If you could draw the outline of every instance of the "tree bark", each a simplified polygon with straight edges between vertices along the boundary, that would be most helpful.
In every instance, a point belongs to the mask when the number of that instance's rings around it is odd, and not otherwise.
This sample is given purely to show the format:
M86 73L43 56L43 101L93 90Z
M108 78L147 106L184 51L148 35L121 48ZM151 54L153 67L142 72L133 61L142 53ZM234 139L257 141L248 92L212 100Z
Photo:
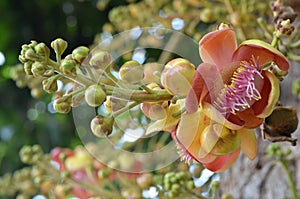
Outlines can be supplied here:
M229 193L236 199L274 199L291 198L290 188L287 180L287 176L280 163L274 163L274 158L269 157L266 153L266 149L271 142L262 140L259 130L257 131L258 145L258 153L255 160L251 161L244 155L241 156L231 169L221 174L221 188L220 190L221 194L225 193ZM288 76L285 79L281 84L281 96L280 100L283 105L288 106L293 106L297 109L299 118L300 105L299 100L292 92L292 85L294 80L300 78L300 65L296 63L292 63ZM291 135L297 139L298 137L297 146L293 146L289 143L282 143L281 145L283 150L289 148L293 151L290 156L292 160L288 162L288 166L293 174L293 180L295 181L298 193L300 189L300 144L299 140L300 136L300 127L298 126L297 130Z

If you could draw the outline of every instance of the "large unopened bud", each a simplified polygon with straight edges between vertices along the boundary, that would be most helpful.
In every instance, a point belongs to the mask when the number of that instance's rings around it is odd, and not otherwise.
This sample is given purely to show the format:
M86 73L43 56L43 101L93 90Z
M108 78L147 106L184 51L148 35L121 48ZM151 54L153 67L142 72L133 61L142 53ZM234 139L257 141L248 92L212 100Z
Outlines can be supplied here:
M66 49L68 45L66 41L60 38L59 38L55 39L55 40L51 42L51 46L54 50L57 55L62 55L63 53Z
M121 79L122 80L129 83L134 84L139 82L143 79L144 73L142 65L138 62L133 60L129 61L128 61L122 65L119 71L119 75Z
M100 85L92 85L88 87L85 92L85 99L88 105L94 107L96 107L100 105L104 102L106 98L106 94L105 93Z
M188 93L191 87L191 83L193 79L195 72L195 66L187 60L181 58L177 58L167 63L161 75L161 83L168 92L174 95L176 95L180 97L185 97Z
M241 140L240 135L236 132L229 129L222 125L218 124L212 124L208 126L203 130L203 131L200 138L201 145L201 149L200 156L204 156L209 153L211 153L215 155L225 155L231 153L239 148L241 144Z
M168 106L168 103L166 102L162 103L145 103L141 104L141 109L144 114L149 118L153 120L159 120L165 118L167 113L166 110Z
M113 117L108 116L106 117L105 117L101 115L97 115L91 122L91 129L94 135L100 137L106 136L110 135L113 129L114 120Z
M82 63L85 58L87 57L89 52L89 48L88 48L84 46L82 46L75 48L72 52L72 58L78 62L78 63Z
M89 63L93 68L98 69L105 70L108 66L109 68L112 61L112 59L110 53L106 51L95 51L97 52L93 52L92 56L89 62Z

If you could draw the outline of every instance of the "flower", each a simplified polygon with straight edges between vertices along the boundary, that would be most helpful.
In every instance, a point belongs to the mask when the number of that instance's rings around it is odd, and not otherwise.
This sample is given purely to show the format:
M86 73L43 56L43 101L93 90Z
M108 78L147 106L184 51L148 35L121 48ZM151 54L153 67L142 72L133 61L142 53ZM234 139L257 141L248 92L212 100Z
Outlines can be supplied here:
M255 159L257 147L256 137L253 129L246 129L232 130L208 118L200 108L194 113L188 114L186 113L182 115L179 123L177 129L172 132L172 136L180 150L181 159L188 163L193 160L197 161L203 164L203 166L212 171L219 172L226 170L233 164L238 157L241 149L249 159Z
M193 79L192 86L186 98L186 113L181 116L179 123L176 129L172 131L172 137L177 142L181 155L182 159L188 162L195 160L201 163L208 169L215 172L223 171L229 168L235 161L242 150L250 160L255 159L257 143L254 128L258 127L263 121L265 117L270 115L279 97L279 81L269 69L271 68L274 63L282 70L287 71L289 67L289 63L281 53L270 45L260 40L247 40L237 47L236 39L234 31L230 28L224 28L219 30L209 33L203 37L199 43L200 46L199 50L203 63L199 65Z
M279 81L269 69L274 62L281 70L287 71L289 68L289 64L286 58L277 50L270 45L260 40L246 40L237 48L235 33L231 28L226 28L206 34L199 43L200 58L204 61L198 67L192 83L192 87L186 99L186 103L187 113L192 113L197 111L199 105L207 116L231 129L252 128L258 127L262 123L264 118L270 115L279 97Z

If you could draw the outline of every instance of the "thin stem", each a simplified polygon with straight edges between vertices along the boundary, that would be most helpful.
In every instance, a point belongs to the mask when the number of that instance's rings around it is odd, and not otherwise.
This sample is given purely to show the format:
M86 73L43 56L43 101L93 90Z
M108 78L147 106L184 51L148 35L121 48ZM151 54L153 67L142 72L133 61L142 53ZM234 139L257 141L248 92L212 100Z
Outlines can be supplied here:
M149 88L145 85L142 85L141 88L143 89L148 93L150 93L153 94L158 92Z
M128 110L129 110L134 107L140 104L140 102L135 102L131 103L129 106L123 107L124 108L117 110L119 111L113 112L113 116L116 117L121 114Z
M294 180L293 179L292 173L290 171L287 164L286 160L282 158L279 159L279 160L283 168L286 173L289 186L290 186L291 198L292 199L297 199L297 192Z
M96 81L96 79L93 72L89 66L86 66L85 68L88 74L92 80Z
M120 196L120 194L111 192L108 190L103 189L99 187L96 187L88 183L71 178L66 179L71 183L74 183L80 185L82 187L86 188L86 189L91 191L99 196L104 196L109 198L118 199L122 199L124 198Z
M281 34L278 30L276 30L273 35L273 39L271 43L271 46L276 47L277 47Z
M300 61L300 55L296 55L292 53L288 53L287 56L289 58L295 61Z
M300 40L297 41L293 43L288 47L292 48L296 48L300 46Z

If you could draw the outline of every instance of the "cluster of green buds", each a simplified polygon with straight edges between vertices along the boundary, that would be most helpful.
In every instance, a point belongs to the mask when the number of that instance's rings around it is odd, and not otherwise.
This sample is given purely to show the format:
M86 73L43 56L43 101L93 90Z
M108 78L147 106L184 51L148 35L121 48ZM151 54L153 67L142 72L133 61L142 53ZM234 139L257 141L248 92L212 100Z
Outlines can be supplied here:
M175 198L175 196L179 196L182 193L192 191L195 187L195 185L193 179L192 180L191 175L187 175L187 173L183 172L173 173L175 172L169 172L164 175L163 182L163 186L166 191L169 198Z
M42 85L42 89L48 93L54 94L53 101L53 106L56 112L65 114L70 112L72 107L76 107L84 103L91 107L99 107L103 105L105 112L100 111L96 117L91 121L91 130L97 136L106 136L111 134L115 122L115 118L134 107L141 104L141 111L148 117L153 120L159 120L166 117L166 111L171 104L176 102L176 100L186 96L191 84L195 71L194 65L185 59L179 58L170 61L164 67L155 63L147 63L143 65L133 59L125 62L120 66L116 66L109 52L97 49L91 51L88 47L82 46L75 48L72 53L62 58L63 54L67 48L67 42L59 38L51 42L51 47L54 51L56 56L56 60L52 60L49 56L51 50L43 43L38 43L34 41L27 45L23 45L19 59L24 65L24 70L27 75L32 77L41 79ZM63 84L62 88L59 87L58 81ZM179 81L183 83L178 84Z

